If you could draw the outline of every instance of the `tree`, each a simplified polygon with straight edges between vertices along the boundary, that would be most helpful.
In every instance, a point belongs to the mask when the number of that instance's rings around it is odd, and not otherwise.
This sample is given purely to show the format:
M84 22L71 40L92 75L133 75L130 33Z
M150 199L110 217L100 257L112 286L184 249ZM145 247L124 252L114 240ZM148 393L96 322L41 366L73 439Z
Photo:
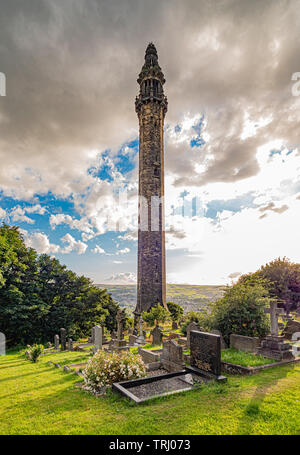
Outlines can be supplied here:
M229 343L229 338L232 333L248 336L265 337L269 332L269 321L268 317L264 311L265 307L269 305L270 300L267 295L269 294L261 284L248 284L238 283L227 288L223 297L216 301L213 305L211 318L212 328L220 330L226 342Z
M178 304L173 302L168 302L167 305L172 321L177 322L179 321L182 316L183 316L184 312L183 308Z
M170 315L170 314L162 305L158 303L158 304L152 307L150 311L142 313L142 317L145 322L150 326L154 326L156 321L156 323L162 322L161 323L165 322L169 319Z
M116 316L119 306L105 290L93 285L90 279L80 276L69 270L56 259L44 254L39 256L34 249L26 247L24 240L17 227L2 225L0 231L0 331L5 333L7 341L11 345L41 342L44 343L52 339L62 326L67 330L67 334L74 339L86 334L94 324L104 324L109 330L116 329Z
M244 275L239 279L239 283L257 284L258 283L262 284L268 291L270 296L278 300L278 305L284 308L287 313L292 310L296 310L299 305L300 299L300 264L293 263L285 257L281 259L280 257L263 266L256 272L252 274Z

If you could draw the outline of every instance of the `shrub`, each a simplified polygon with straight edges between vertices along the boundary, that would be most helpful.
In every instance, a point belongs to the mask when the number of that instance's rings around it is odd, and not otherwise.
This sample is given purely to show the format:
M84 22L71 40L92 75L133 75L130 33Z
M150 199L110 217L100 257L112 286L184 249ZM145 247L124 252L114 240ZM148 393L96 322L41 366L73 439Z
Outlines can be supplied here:
M25 353L25 357L29 360L35 363L39 360L40 357L44 350L44 346L40 344L36 344L32 346L28 345L26 350Z
M101 393L104 387L109 386L113 383L118 381L140 378L146 375L145 365L140 356L136 355L131 352L121 353L109 353L99 350L88 362L86 367L83 372L85 384L84 388L93 393Z
M159 302L158 304L154 306L147 312L143 312L142 315L143 320L150 326L154 326L155 324L160 322L163 323L167 321L170 317L170 315L169 311L164 308Z
M267 335L269 331L269 320L264 311L265 307L269 304L269 298L266 297L267 293L266 289L260 284L252 285L239 283L227 288L223 297L215 302L212 309L212 328L220 330L227 344L229 341L230 334L234 333L246 336L252 336L263 337Z
M180 305L173 302L168 302L167 305L172 321L174 321L176 322L183 316L184 312L183 308Z
M188 334L187 333L187 326L192 322L194 322L198 324L204 330L210 330L211 326L210 316L206 313L191 311L185 314L184 321L181 326L181 330L184 335Z

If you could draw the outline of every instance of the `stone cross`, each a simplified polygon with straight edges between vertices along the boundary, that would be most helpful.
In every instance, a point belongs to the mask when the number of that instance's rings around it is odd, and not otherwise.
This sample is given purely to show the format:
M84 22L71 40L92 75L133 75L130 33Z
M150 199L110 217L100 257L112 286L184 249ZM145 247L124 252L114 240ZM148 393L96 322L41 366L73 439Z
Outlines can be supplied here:
M96 325L94 328L94 341L95 347L94 352L96 352L100 349L102 349L102 330L103 330L101 326L100 325Z
M124 336L123 331L124 318L125 318L124 312L122 310L118 310L116 320L117 318L117 339L119 340L123 340Z
M284 313L284 310L280 308L277 308L277 303L275 300L271 300L270 303L270 308L266 308L265 311L265 313L269 313L270 315L271 329L271 335L273 336L277 336L279 335L278 326L278 315Z
M59 335L55 335L54 338L54 344L55 350L59 350Z
M60 329L61 339L61 351L65 351L66 349L66 329L62 328Z

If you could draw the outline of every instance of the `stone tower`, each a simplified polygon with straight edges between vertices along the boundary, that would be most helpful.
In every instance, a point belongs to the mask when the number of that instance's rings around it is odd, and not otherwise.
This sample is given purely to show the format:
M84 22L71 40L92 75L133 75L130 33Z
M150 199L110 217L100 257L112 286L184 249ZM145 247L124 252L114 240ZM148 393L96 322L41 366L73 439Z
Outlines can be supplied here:
M135 106L139 121L139 206L138 249L138 272L136 317L143 311L147 311L159 302L166 307L166 283L165 260L164 194L164 120L167 109L167 99L164 94L163 87L165 79L158 62L158 56L154 44L150 43L146 49L145 61L137 81L140 86L140 92L136 99Z

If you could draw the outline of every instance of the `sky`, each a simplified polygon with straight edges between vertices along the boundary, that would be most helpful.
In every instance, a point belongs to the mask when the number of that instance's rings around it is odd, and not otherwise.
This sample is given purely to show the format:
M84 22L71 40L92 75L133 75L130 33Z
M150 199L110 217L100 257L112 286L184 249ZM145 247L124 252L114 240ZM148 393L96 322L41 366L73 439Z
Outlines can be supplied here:
M300 62L300 9L297 0L241 0L206 1L202 0L54 0L8 1L0 0L0 71L6 78L6 96L0 96L0 221L19 226L27 245L57 258L77 273L87 275L97 283L136 283L138 152L138 123L134 103L139 88L136 80L144 61L145 50L150 40L155 43L166 80L165 89L169 104L165 122L165 186L167 282L187 284L225 284L279 256L300 262L300 158L299 154Z

